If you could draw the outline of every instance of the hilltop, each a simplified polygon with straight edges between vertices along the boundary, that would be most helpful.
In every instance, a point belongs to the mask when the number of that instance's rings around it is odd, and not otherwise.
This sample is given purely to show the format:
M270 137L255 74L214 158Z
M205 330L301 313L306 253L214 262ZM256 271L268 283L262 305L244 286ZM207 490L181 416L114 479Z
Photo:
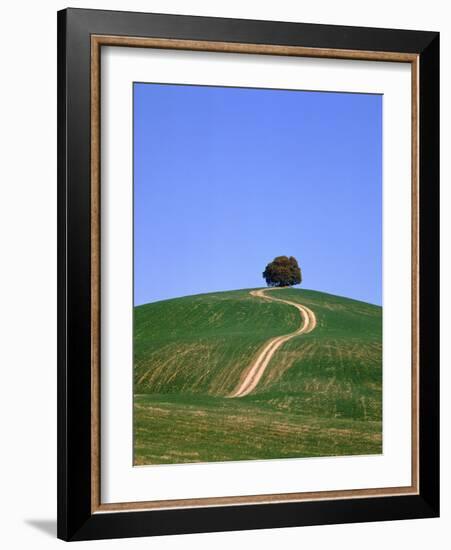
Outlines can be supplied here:
M302 320L299 309L286 303L266 300L250 294L251 289L190 296L135 307L134 317L135 464L139 464L311 456L381 453L382 440L382 308L362 302L314 291L286 288L270 290L272 297L302 305L315 314L315 329L283 341L272 357L252 391L243 397L231 398L258 354L270 340L298 331Z

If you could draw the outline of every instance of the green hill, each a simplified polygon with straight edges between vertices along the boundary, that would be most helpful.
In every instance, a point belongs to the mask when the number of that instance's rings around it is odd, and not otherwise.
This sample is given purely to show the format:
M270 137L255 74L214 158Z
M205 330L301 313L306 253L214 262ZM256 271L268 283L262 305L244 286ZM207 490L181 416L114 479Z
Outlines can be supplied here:
M310 308L316 315L317 325L314 331L292 338L276 351L255 390L245 398L227 398L237 386L247 367L270 338L295 331L300 325L300 312L292 306L251 296L248 290L214 293L167 300L136 307L134 313L134 399L135 464L175 463L272 458L326 456L382 453L382 308L354 300L308 290L278 289L271 291L271 296L297 302Z

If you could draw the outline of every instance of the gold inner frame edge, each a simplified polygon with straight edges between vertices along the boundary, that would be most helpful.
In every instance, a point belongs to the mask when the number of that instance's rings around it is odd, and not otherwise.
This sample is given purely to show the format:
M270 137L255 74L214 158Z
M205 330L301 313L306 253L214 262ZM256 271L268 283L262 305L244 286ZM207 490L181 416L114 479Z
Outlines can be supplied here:
M335 49L243 43L201 41L104 35L91 35L91 167L90 171L91 177L91 513L100 513L139 510L160 510L164 509L297 502L394 496L419 494L419 250L419 55L409 53ZM412 316L412 470L411 485L406 487L392 487L329 491L198 498L135 502L101 503L100 480L100 207L101 184L100 163L100 86L101 76L100 55L102 46L132 47L285 56L363 60L410 63L412 76L411 83L411 179L412 245L411 258L412 290L411 294Z

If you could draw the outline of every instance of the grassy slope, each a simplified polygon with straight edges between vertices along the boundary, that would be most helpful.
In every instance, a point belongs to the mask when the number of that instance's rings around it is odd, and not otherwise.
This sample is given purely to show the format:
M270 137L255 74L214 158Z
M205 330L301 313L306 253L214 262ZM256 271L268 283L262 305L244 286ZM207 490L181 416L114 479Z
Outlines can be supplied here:
M273 291L272 295L306 304L315 312L319 324L312 333L294 338L277 351L254 393L240 399L226 399L227 395L234 389L243 373L265 341L274 336L291 332L299 326L300 318L296 309L287 305L256 299L246 290L194 296L159 302L135 308L135 460L136 464L188 462L307 456L381 453L382 368L381 308L353 300L306 290L282 289Z

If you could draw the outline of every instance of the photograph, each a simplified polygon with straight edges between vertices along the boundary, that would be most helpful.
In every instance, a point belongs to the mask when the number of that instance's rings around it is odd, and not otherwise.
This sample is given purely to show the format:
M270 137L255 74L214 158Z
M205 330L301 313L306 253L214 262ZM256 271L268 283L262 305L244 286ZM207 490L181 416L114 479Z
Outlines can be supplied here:
M133 82L133 466L233 461L378 455L383 454L382 407L383 400L382 169L383 94Z

